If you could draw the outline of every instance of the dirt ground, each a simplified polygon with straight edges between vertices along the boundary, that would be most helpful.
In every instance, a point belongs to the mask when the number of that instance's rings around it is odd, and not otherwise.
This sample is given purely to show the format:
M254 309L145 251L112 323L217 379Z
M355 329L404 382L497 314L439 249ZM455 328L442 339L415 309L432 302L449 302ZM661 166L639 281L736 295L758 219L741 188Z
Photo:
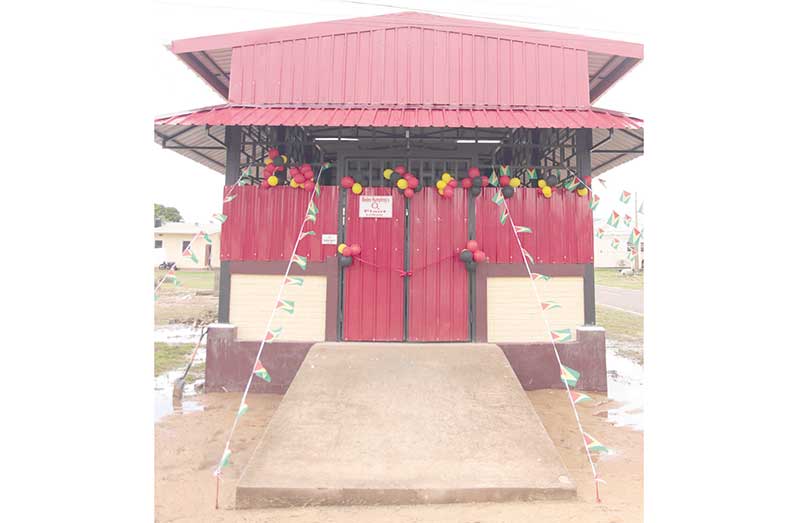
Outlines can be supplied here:
M164 286L159 290L157 299L154 306L155 316L155 326L170 324L183 324L192 325L207 324L215 322L217 318L218 296L198 293L198 290L182 287Z
M155 521L288 522L298 523L325 522L370 523L385 521L398 522L476 523L528 521L622 523L643 521L643 433L613 426L606 421L606 411L614 406L603 395L591 394L595 402L577 405L586 431L612 450L611 454L602 456L598 464L600 475L607 483L601 485L602 504L596 504L591 473L567 397L562 390L529 391L528 396L557 447L564 462L578 486L578 500L573 502L499 503L402 506L304 507L241 511L234 510L235 487L237 480L281 399L282 395L254 394L248 397L249 412L242 418L233 442L234 452L221 484L220 509L214 510L216 482L211 473L218 460L240 399L239 393L201 395L196 398L205 405L205 411L171 415L155 424Z

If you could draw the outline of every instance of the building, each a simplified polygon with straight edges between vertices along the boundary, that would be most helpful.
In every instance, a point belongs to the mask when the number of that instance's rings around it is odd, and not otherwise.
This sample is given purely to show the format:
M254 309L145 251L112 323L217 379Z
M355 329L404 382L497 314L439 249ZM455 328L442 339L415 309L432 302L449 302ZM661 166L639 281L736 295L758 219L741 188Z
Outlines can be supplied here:
M203 269L220 267L220 230L218 224L206 224L174 222L170 222L154 227L154 244L155 250L154 263L157 267L161 262L176 262L178 269ZM195 259L192 259L191 254L185 254L190 247ZM210 244L205 238L206 233L211 242Z
M604 227L605 231L601 238L596 237L594 240L594 268L634 268L634 260L630 257L636 250L640 261L640 268L644 269L644 240L640 241L639 249L632 246L629 241L631 232L631 229L622 229L616 230Z
M573 329L575 339L564 343L564 365L579 365L582 389L606 390L604 332L595 326L593 221L587 198L563 187L576 175L583 181L643 154L643 121L615 111L593 107L592 103L643 59L643 46L638 44L409 12L178 40L168 48L226 100L221 104L155 119L155 142L224 175L226 184L222 226L219 322L208 334L207 390L243 389L270 315L304 217L308 193L289 187L282 172L275 188L265 183L269 149L277 147L291 165L331 163L319 178L318 219L305 227L316 234L301 241L297 253L307 259L307 270L290 269L305 280L283 296L297 304L293 314L280 314L281 335L262 356L273 378L270 384L259 382L254 390L284 392L311 345L318 340L360 341L495 342L501 346L525 388L561 387L547 329ZM534 230L521 241L533 258L535 272L552 278L538 283L542 298L562 305L543 316L511 228L499 222L499 209L491 200L499 190L490 186L474 194L458 185L450 198L441 198L434 184L445 171L461 182L475 166L484 177L503 167L523 181L507 202L516 221ZM408 198L382 175L384 169L403 165L420 180L420 189ZM456 256L469 239L476 239L489 260L470 272ZM349 267L340 267L336 243L362 245L362 255ZM362 198L385 197L382 219L361 215ZM535 177L555 176L553 196L542 195ZM360 196L341 185L350 176L364 187ZM236 185L247 171L255 177L253 186Z

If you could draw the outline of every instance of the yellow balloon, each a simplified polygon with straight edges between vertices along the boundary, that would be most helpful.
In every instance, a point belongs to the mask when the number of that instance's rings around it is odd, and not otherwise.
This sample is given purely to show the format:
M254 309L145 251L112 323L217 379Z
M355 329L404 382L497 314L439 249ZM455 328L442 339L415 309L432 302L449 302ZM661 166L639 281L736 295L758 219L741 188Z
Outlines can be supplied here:
M383 171L383 177L387 180L389 180L394 171L393 170L393 169L388 168Z
M587 195L588 191L589 190L585 187L577 189L577 192L578 196L583 197Z
M272 175L268 177L267 181L268 185L273 187L277 185L279 181L277 177L273 175Z
M285 155L281 155L282 158L285 165L287 165L289 161L288 157Z
M363 189L362 185L358 183L355 183L352 187L352 192L357 195L362 193Z
M448 172L444 172L441 178L445 183L448 183L452 178L452 177Z
M436 186L440 192L441 191L447 186L447 181L442 179L436 182Z
M444 190L441 188L440 189L439 187L438 192L442 197L444 194Z
M297 182L292 178L289 183L292 188L297 188L298 186Z
M516 177L512 177L514 178L511 178L509 185L514 188L518 188L521 184L521 182L520 178Z
M406 179L402 178L404 179L400 179L397 183L397 187L402 190L406 189L408 187L408 183Z
M340 243L337 249L339 254L342 254L345 247L346 249L347 245L344 243Z
M539 179L538 182L538 186L539 188L543 188L547 187L547 184L545 180L543 179Z
M270 158L266 158L265 163L265 165L268 165L273 163L273 160Z
M547 186L542 187L542 191L544 195L546 198L550 198L552 195L552 191L551 187Z

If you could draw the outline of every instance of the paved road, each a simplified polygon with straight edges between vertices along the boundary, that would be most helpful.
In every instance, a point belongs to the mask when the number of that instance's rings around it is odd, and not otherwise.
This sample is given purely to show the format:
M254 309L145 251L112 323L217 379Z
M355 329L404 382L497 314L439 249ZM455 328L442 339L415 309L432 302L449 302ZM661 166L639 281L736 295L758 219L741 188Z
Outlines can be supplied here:
M613 307L637 314L643 314L643 290L629 289L596 285L596 300L597 304Z

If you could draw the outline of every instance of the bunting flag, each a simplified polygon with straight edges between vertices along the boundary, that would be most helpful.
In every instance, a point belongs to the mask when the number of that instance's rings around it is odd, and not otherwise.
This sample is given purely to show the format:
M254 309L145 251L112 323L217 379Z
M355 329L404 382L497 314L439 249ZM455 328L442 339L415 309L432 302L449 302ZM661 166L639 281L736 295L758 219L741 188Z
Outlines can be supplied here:
M547 281L551 279L551 277L550 276L538 273L531 273L532 280L535 281L539 280L543 281Z
M215 471L214 470L214 475L217 476L221 474L221 469L229 465L230 458L232 453L228 446L226 446L222 456L218 465Z
M253 373L255 375L269 383L271 382L271 377L266 369L259 360L256 363Z
M631 243L636 246L638 245L641 237L641 232L637 228L633 228L631 233L630 234L629 243Z
M331 162L326 162L321 165L322 169L327 169L331 167Z
M597 178L597 180L606 190L607 186L605 180L601 179L602 178Z
M565 189L571 192L572 192L578 187L580 182L576 176L572 176L574 177L569 178L564 185Z
M604 453L608 452L608 449L594 438L584 431L583 433L584 440L588 450L595 452L604 452Z
M282 327L279 327L279 328L272 330L267 331L264 341L267 343L271 343L276 339L282 334Z
M510 170L509 165L500 165L499 170L500 168L500 176L506 176L510 177Z
M627 259L632 262L634 262L636 257L637 257L637 250L633 249L631 249L627 254Z
M316 197L320 197L320 189L321 185L320 183L316 183L314 188L314 192Z
M540 304L542 305L541 306L543 311L551 310L561 308L561 306L557 303L553 301L545 301Z
M617 250L619 246L620 243L618 238L613 238L611 244L611 246L612 248Z
M560 329L552 330L551 333L554 342L563 342L572 341L572 336L571 329L567 328L565 329Z
M307 258L296 254L292 256L291 262L296 263L303 271L306 270L307 264Z
M570 387L575 387L580 376L579 372L564 365L560 365L561 374L560 379Z
M285 284L288 285L299 286L303 286L304 280L305 279L301 277L297 277L287 276L285 280Z
M639 205L638 213L643 214L644 214L643 209L643 203L645 202L641 202L640 207Z
M617 228L619 224L620 219L620 215L615 211L613 210L611 215L610 216L607 221L607 224L615 228Z
M521 250L524 257L528 260L530 265L534 265L534 259L532 255L529 252L522 248Z
M576 404L591 401L592 398L585 394L572 390L570 392L570 396L574 404Z
M620 199L621 203L628 204L632 195L630 192L624 190L621 194Z
M293 301L281 299L278 303L277 310L282 310L290 314L294 314L294 308L295 302Z
M211 238L207 233L203 232L202 232L204 240L209 244L212 244L212 240Z
M597 207L600 199L599 196L594 193L593 192L591 200L589 205L591 210L595 210Z
M499 181L494 168L491 173L490 177L488 179L489 184L495 187L499 186Z
M516 233L532 233L532 232L531 228L523 226L515 226L514 228Z
M630 227L632 218L627 214L625 214L623 220L624 226Z
M194 263L198 263L198 259L194 253L190 246L183 252L183 256L190 257L191 259Z
M306 218L307 220L312 222L316 222L316 217L318 213L318 209L314 202L311 200L309 205L307 214Z
M538 177L535 167L531 169L527 168L526 171L529 180L536 180Z
M217 213L212 215L213 218L218 220L219 222L223 224L227 219L227 216L223 214Z
M596 234L596 236L600 239L604 237L604 233L605 233L604 229L600 228L598 228Z
M238 418L239 417L244 415L248 410L248 405L245 403L241 405L237 413Z
M492 202L497 205L501 205L505 200L503 195L500 190L496 192L496 193L491 199Z
M227 196L224 200L224 203L228 203L234 200L237 196L238 195L229 195L231 196Z
M506 222L509 216L509 212L505 207L505 210L504 208L500 217L500 224L504 225Z
M300 235L300 240L301 240L308 236L315 236L317 232L313 231L303 231Z

